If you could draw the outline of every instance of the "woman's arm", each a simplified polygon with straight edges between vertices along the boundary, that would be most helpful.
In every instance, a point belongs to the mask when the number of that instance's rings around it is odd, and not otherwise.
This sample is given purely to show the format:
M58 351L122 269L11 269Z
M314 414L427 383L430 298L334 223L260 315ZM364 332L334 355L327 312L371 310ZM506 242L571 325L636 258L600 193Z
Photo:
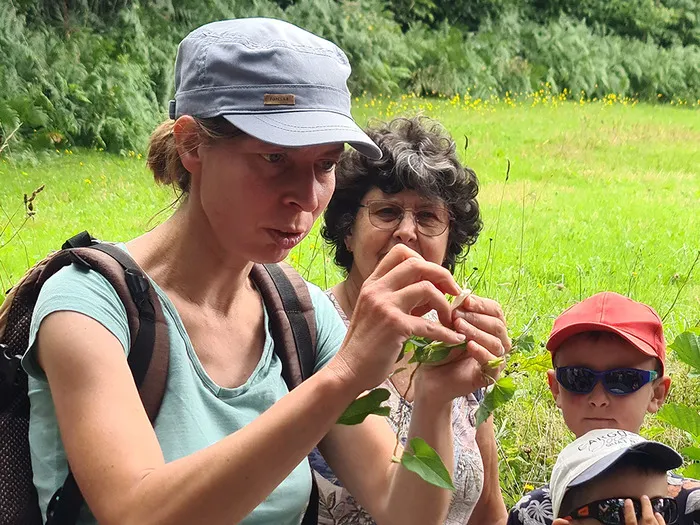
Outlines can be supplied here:
M444 323L450 325L449 308L443 294L459 292L447 270L421 260L409 248L398 246L384 258L384 276L362 304L364 324L355 330L328 365L245 427L199 452L166 464L155 435L142 406L122 348L117 338L97 321L77 312L61 311L45 316L38 334L37 358L49 381L58 424L71 468L92 512L101 524L150 524L235 523L243 519L308 455L354 398L389 375L403 341L412 334L434 338L454 345L464 338L452 330L409 314L415 308L437 309ZM355 469L361 473L367 466L355 458ZM350 454L355 443L346 440L344 447ZM444 509L440 503L436 515Z
M300 463L357 394L328 366L283 398L250 424L217 443L189 456L166 464L137 392L121 345L115 337L96 321L75 312L57 312L45 318L39 331L38 359L48 378L63 442L72 470L90 508L100 524L232 524L243 519Z
M484 484L482 493L469 520L468 525L481 525L487 523L497 525L505 525L508 516L500 488L498 464L498 453L495 438L493 420L493 416L491 416L477 428L476 441L480 451L484 468Z
M442 523L451 497L451 492L427 484L416 475L390 461L395 443L395 438L383 418L371 417L358 427L334 427L320 445L320 450L337 476L380 525L414 523L419 524ZM460 312L455 313L455 328L469 339L466 351L455 351L450 362L436 366L422 365L415 377L415 398L408 438L417 436L426 440L440 455L451 473L453 459L451 413L452 400L492 381L503 366L491 367L488 363L509 350L510 345L502 312L497 303L474 296ZM374 285L369 279L360 294L350 327L349 339L355 326L362 325L357 316L362 315L362 295L373 290ZM377 329L376 337L381 339L383 327L375 319L372 324ZM381 489L388 486L389 492Z

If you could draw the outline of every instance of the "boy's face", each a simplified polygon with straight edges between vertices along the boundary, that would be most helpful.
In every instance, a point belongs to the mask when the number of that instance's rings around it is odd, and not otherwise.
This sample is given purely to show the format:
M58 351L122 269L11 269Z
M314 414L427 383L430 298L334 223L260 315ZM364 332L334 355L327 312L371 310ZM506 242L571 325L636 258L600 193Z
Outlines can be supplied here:
M600 380L589 394L575 394L564 389L557 381L554 370L549 370L548 377L550 389L569 429L578 437L591 430L604 428L621 429L638 433L646 412L656 412L664 402L671 380L666 376L646 384L636 391L625 395L615 395L606 391ZM619 368L634 368L646 370L655 370L657 360L642 353L633 346L620 338L612 336L593 339L582 334L567 339L555 353L555 367L582 366L597 371L603 371Z
M621 468L610 474L589 482L580 495L572 502L572 508L562 510L569 512L595 501L611 498L630 498L639 500L644 494L650 498L667 497L668 485L666 473L645 473L633 468ZM572 525L601 525L598 520L590 518L573 520L568 522Z

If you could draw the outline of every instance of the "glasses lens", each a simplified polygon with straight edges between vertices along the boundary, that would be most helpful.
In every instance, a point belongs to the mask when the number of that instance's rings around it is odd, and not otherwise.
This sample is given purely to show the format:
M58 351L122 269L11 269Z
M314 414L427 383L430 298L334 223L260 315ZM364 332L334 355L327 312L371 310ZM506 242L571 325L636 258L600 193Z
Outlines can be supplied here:
M641 371L633 369L617 369L608 371L604 374L604 384L609 392L616 395L622 395L631 393L637 391L646 383L645 379L642 375Z
M592 391L597 381L595 375L590 369L582 367L559 367L556 372L557 379L561 386L567 390L574 393L583 394L588 393Z
M436 236L440 235L446 230L449 225L449 212L443 208L423 208L415 211L415 218L418 229L421 233L427 236Z
M437 236L445 232L449 225L450 219L449 213L445 208L437 207L423 207L411 211L417 228L420 233L427 236ZM369 212L370 223L374 226L380 229L392 229L397 227L403 219L405 210L402 206L388 201L370 201L367 205Z
M652 498L651 501L652 507L655 513L657 512L662 515L667 525L671 525L677 523L678 515L677 503L675 499L659 497L660 498Z
M399 224L403 217L403 208L395 204L383 201L371 201L368 205L370 223L374 226L380 229L390 229L394 228Z

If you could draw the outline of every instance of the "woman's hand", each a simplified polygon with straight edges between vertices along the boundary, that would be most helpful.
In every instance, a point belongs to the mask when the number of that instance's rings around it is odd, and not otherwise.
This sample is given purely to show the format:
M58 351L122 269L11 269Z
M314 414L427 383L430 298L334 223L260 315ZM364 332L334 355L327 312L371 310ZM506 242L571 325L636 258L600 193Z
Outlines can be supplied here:
M375 387L393 372L397 358L405 341L412 336L421 336L451 344L465 342L466 336L450 328L452 324L450 306L444 294L457 295L460 291L450 272L439 265L425 261L419 254L404 245L396 245L383 259L363 285L356 303L345 342L335 358L328 365L354 385L358 392ZM420 316L430 310L437 311L440 323L435 323Z
M453 325L458 332L466 336L466 351L457 349L443 365L421 367L421 372L418 376L416 395L418 395L419 385L424 394L432 397L436 395L456 397L466 395L495 382L506 363L496 361L511 351L511 342L508 336L503 312L499 304L495 301L471 294L452 313Z

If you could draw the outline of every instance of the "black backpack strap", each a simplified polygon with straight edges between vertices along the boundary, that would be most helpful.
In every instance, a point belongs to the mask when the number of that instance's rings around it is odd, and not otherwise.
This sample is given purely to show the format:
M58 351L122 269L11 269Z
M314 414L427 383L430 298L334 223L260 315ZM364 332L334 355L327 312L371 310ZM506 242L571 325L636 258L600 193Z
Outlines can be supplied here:
M313 374L317 357L315 313L307 285L292 267L284 263L275 264L254 265L250 275L261 293L270 318L275 350L283 365L283 376L290 391ZM307 509L302 521L302 525L316 525L318 520L319 492L312 469L312 487Z
M159 300L147 277L138 265L126 252L111 244L97 243L85 231L65 242L64 249L70 248L73 261L82 266L99 272L112 284L127 310L131 335L131 348L127 360L143 403L150 420L154 424L164 395L169 357L168 329ZM74 525L77 521L84 499L69 466L69 473L63 485L53 496L47 510L47 525Z

